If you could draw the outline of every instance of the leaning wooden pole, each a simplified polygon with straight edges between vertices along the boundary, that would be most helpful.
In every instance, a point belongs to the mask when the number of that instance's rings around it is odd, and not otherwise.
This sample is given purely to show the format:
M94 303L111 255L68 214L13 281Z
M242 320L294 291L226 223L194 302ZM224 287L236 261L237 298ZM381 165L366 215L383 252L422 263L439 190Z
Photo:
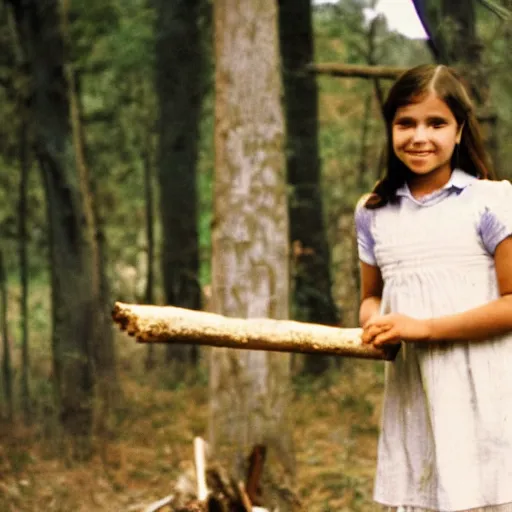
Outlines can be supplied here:
M241 349L307 353L319 353L378 360L393 360L398 350L386 351L362 343L361 338L362 329L356 328L340 328L301 322L261 318L253 319L231 318L216 314L168 306L135 305L116 302L112 314L114 322L124 331L143 343L173 343L203 345Z

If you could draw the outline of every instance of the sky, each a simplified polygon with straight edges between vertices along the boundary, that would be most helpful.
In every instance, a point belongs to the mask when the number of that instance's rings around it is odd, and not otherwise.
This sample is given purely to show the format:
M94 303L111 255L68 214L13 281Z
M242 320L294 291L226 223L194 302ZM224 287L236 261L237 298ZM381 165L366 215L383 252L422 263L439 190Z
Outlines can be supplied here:
M376 11L385 15L390 29L401 33L410 38L426 38L425 33L416 13L412 0L379 0L376 6ZM329 2L329 0L314 0L315 3L324 3Z
M411 0L379 0L376 7L376 11L385 15L387 19L389 28L397 31L410 38L426 38L426 35L417 15L413 4Z

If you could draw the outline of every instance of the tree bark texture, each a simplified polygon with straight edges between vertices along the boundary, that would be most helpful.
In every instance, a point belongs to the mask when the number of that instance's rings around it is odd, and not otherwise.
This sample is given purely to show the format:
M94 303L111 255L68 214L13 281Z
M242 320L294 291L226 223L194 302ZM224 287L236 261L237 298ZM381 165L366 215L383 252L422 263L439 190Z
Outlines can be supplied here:
M127 304L118 302L114 306L112 317L121 329L143 343L183 343L250 350L327 354L378 360L391 360L395 356L392 351L388 352L377 349L370 345L362 344L361 338L362 328L343 328L286 320L277 320L265 318L234 318L212 313L190 310L182 308Z
M93 421L94 376L93 371L93 342L99 334L95 327L101 311L99 296L99 278L94 264L97 260L92 219L91 198L87 196L88 185L80 167L80 156L77 152L77 139L73 129L73 114L68 80L66 76L66 54L58 0L19 1L11 0L17 27L29 67L33 85L30 111L34 126L35 150L42 172L47 204L50 239L51 272L54 375L61 422L65 432L73 438L74 457L88 456L90 449L90 437Z
M312 23L312 9L310 0L279 0L279 25L287 135L287 179L290 190L289 202L290 240L292 251L292 310L296 319L319 324L334 325L339 324L339 314L333 299L330 269L330 252L324 223L318 143L318 90L315 75L302 73L306 65L314 60L314 49ZM327 370L331 359L325 355L310 355L305 360L304 369L306 373L319 375Z
M164 288L167 304L193 309L201 309L201 291L199 281L199 250L197 224L197 204L196 177L198 157L199 126L204 88L204 58L200 26L200 10L203 0L156 0L156 87L158 102L158 173L160 196L160 211L162 227L162 271ZM189 346L170 346L167 355L168 362L174 361L173 370L179 379L183 376L184 370L197 362L197 348Z
M286 319L289 313L288 219L286 193L284 147L284 117L281 102L277 6L273 0L219 0L214 3L214 21L216 65L215 80L215 182L212 239L212 310L229 317ZM263 484L266 490L266 506L283 510L292 509L278 487L292 480L295 465L288 407L289 399L290 355L259 351L236 351L223 349L211 349L210 374L210 445L231 460L229 464L237 480L244 479L246 458L255 443L268 446L269 461Z

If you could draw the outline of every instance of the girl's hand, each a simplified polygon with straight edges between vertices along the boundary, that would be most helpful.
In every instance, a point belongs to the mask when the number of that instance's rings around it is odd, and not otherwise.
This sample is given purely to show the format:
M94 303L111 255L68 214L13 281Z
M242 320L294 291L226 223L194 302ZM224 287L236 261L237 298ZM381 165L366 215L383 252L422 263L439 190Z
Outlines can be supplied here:
M402 341L417 342L428 341L431 336L430 324L428 320L422 320L416 319L400 314L389 314L385 315L373 317L364 325L362 339L363 343L372 344L377 347L382 347L399 344Z

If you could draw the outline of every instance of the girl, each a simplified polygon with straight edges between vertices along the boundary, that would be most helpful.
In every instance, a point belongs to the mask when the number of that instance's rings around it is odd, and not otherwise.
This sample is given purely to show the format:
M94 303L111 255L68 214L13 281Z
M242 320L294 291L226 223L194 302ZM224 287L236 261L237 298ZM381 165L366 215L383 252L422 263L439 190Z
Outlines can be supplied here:
M386 384L375 487L375 500L385 506L387 511L512 512L512 237L512 187L508 181L490 181L489 170L472 104L457 74L445 66L422 65L405 72L390 90L385 106L388 142L387 174L358 205L355 213L362 281L360 320L363 330L363 342L390 348L402 344L394 362L386 364Z

